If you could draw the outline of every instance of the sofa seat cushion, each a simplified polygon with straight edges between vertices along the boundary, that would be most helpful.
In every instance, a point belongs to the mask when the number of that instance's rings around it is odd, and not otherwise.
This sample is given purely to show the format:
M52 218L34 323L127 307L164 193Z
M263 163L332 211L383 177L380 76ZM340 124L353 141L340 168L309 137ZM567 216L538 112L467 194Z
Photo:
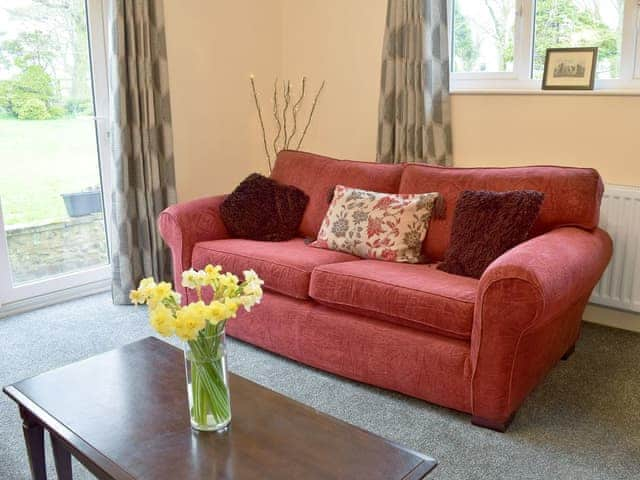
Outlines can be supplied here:
M209 241L197 243L193 250L192 263L193 268L200 269L208 264L221 265L225 271L229 271L241 277L243 270L253 269L265 282L264 287L269 290L300 299L309 299L308 295L311 273L315 267L332 263L359 261L358 257L344 253L308 247L300 237L288 241L280 242L257 241L242 239L229 239Z
M449 274L435 269L435 265L390 263L374 260L363 260L358 262L338 263L316 267L311 277L310 296L318 302L340 309L456 338L469 339L471 334L474 306L478 284L478 280Z

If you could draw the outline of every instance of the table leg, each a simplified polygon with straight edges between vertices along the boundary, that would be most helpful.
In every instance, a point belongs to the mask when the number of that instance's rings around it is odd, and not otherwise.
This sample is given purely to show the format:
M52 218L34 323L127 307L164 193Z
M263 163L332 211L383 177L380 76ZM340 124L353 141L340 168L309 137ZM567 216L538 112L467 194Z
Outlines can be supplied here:
M70 454L62 443L55 435L50 433L50 436L58 480L72 480L72 469L71 456Z
M33 480L46 480L45 452L44 449L44 430L42 424L27 410L23 407L20 407L20 414L23 421L23 432L27 451L31 474Z

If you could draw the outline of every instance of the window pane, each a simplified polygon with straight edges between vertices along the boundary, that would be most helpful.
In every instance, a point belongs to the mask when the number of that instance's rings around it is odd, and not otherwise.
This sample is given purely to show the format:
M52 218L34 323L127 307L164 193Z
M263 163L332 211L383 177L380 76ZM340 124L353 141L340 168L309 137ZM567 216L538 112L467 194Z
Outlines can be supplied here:
M84 0L0 0L0 200L6 236L6 240L13 286L108 265L107 242L101 196L101 182L96 137L85 4Z
M620 54L622 38L622 27L624 15L624 0L536 0L534 56L533 61L533 78L542 78L546 53L546 48L571 47L599 47L597 71L597 77L603 79L619 78L620 64L621 59Z
M514 41L516 0L454 0L453 34L453 72L512 72L514 65Z

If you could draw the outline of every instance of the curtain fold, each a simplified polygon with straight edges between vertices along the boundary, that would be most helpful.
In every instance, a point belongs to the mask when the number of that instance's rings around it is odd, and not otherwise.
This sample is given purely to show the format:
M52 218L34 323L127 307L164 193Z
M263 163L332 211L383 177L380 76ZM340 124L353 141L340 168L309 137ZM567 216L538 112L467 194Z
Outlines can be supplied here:
M447 15L447 0L388 0L386 23L383 46L377 146L377 161L383 163L419 162L440 165L452 165L451 119L449 91L449 57Z
M114 303L129 303L128 294L142 278L152 276L157 279L168 280L172 278L170 255L159 234L156 219L161 211L176 200L173 147L164 20L161 1L133 0L112 0L110 4L109 23L109 84L113 188L112 192L111 255L113 276L112 291Z

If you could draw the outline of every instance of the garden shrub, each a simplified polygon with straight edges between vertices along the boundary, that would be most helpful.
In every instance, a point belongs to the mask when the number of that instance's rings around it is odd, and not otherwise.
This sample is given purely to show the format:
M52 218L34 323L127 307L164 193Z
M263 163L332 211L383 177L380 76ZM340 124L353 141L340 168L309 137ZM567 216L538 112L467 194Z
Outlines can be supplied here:
M4 80L0 82L0 109L10 113L11 107L11 97L13 81L9 80Z
M67 112L64 108L58 105L54 105L48 108L49 115L49 118L56 119L61 118L65 116Z
M50 118L49 112L47 106L44 101L36 97L32 97L24 99L15 107L15 112L19 120L45 120Z
M4 87L0 88L0 101L5 109L20 119L29 119L33 120L50 118L49 107L54 103L55 93L54 83L50 75L40 66L33 65L26 68L13 80L3 83Z
M65 109L69 114L74 115L93 115L93 105L91 99L81 98L74 98L66 101L65 104Z
M55 86L52 78L40 65L31 65L23 70L17 77L15 81L14 89L33 94L48 104L54 100L55 92Z

